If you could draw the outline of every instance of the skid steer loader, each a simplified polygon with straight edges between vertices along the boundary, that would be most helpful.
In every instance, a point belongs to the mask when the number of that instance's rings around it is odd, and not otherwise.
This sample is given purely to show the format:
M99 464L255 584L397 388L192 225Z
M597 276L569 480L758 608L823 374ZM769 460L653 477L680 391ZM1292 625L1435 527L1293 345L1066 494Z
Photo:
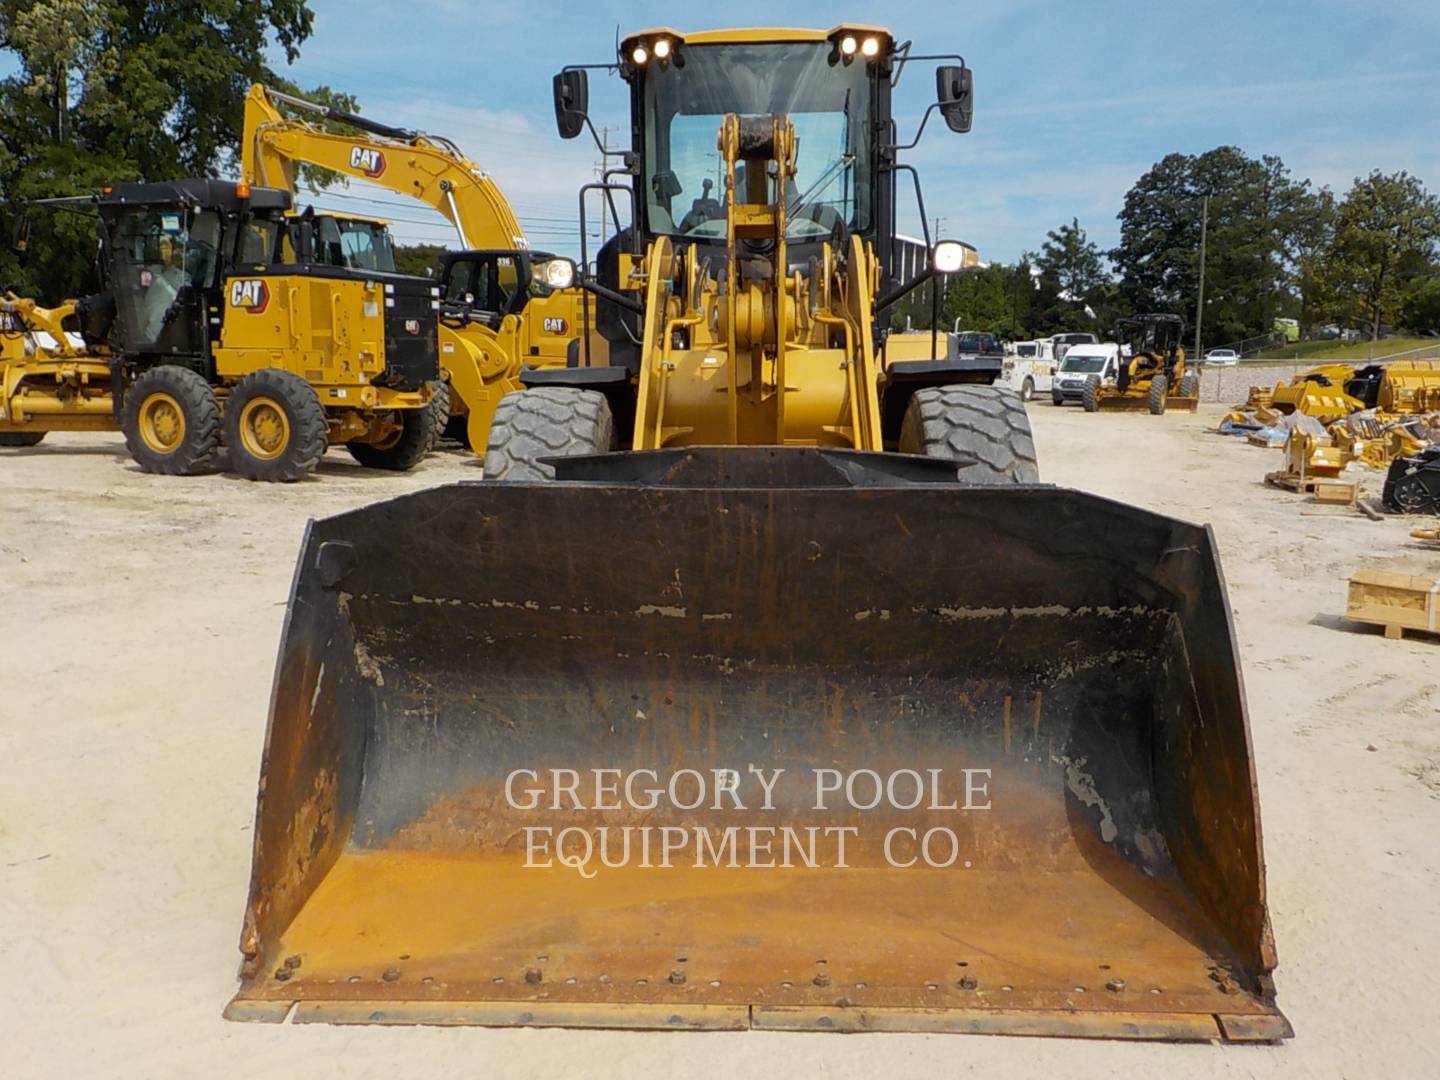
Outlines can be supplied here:
M244 1020L716 1029L899 1030L1268 1042L1290 1033L1275 1004L1256 788L1229 608L1210 531L1088 495L1039 485L1024 407L991 384L994 366L957 358L877 360L878 313L926 276L958 265L941 245L919 279L890 281L897 161L890 92L902 64L927 60L875 27L648 33L625 38L615 67L631 88L634 171L613 195L633 200L633 228L601 250L596 278L585 277L614 364L534 371L496 412L483 481L430 490L313 523L303 544L281 643L261 778L240 987L225 1015ZM971 74L944 62L935 106L954 131L970 128ZM562 136L588 126L586 70L571 67L555 79Z
M210 469L224 440L231 469L252 480L292 481L311 473L329 444L345 445L361 465L389 469L410 469L431 449L445 412L437 349L438 291L427 279L323 264L314 257L317 240L309 220L288 216L289 193L217 180L197 179L158 183L124 183L78 201L98 211L103 293L49 309L8 294L1 303L0 445L36 445L49 431L122 430L133 459L148 472L183 476Z
M1104 381L1097 375L1090 375L1083 391L1082 402L1086 411L1147 411L1153 415L1162 415L1168 408L1195 413L1199 400L1199 374L1188 369L1181 339L1185 325L1178 316L1166 314L1146 314L1120 320L1115 338L1128 352L1128 357L1123 354L1114 381Z

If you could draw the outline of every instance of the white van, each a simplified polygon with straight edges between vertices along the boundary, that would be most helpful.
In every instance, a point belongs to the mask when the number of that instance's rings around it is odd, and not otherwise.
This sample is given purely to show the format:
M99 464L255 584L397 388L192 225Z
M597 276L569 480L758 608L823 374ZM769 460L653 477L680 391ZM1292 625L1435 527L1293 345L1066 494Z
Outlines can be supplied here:
M1051 388L1052 404L1061 405L1068 401L1081 401L1085 384L1090 375L1098 375L1102 383L1117 379L1121 352L1120 346L1114 343L1076 344L1069 349L1061 361Z

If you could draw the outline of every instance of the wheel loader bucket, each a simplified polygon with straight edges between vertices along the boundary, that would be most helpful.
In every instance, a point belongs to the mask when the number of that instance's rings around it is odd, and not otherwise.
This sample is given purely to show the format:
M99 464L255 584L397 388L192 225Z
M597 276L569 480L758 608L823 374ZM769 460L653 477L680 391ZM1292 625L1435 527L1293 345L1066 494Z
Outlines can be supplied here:
M226 1015L244 1020L617 1027L979 1032L1190 1040L1270 1041L1290 1034L1276 1005L1255 783L1234 635L1210 531L1086 494L1045 486L963 486L952 461L807 450L716 449L563 459L555 483L461 484L416 493L309 525L286 615L261 776L240 988Z

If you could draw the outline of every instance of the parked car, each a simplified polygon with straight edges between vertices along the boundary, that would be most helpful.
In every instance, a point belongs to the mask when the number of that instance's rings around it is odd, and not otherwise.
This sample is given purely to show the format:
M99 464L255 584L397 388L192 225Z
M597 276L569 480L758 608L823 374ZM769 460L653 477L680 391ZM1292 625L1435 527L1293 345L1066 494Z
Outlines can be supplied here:
M1233 349L1222 348L1210 349L1205 355L1203 362L1208 365L1221 366L1233 366L1238 364L1240 360L1239 354Z
M1004 348L1000 339L995 333L971 331L961 331L950 334L949 356L983 355L1004 356Z

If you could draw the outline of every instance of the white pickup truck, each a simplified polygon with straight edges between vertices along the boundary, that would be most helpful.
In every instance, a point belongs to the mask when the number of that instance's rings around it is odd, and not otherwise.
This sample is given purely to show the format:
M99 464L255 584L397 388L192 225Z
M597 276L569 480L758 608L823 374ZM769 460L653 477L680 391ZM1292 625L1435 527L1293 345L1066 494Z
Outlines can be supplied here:
M1018 392L1023 400L1030 401L1035 394L1050 391L1056 368L1053 342L1049 339L1036 341L1023 341L1014 343L1013 352L1005 357L997 384L1006 386Z

